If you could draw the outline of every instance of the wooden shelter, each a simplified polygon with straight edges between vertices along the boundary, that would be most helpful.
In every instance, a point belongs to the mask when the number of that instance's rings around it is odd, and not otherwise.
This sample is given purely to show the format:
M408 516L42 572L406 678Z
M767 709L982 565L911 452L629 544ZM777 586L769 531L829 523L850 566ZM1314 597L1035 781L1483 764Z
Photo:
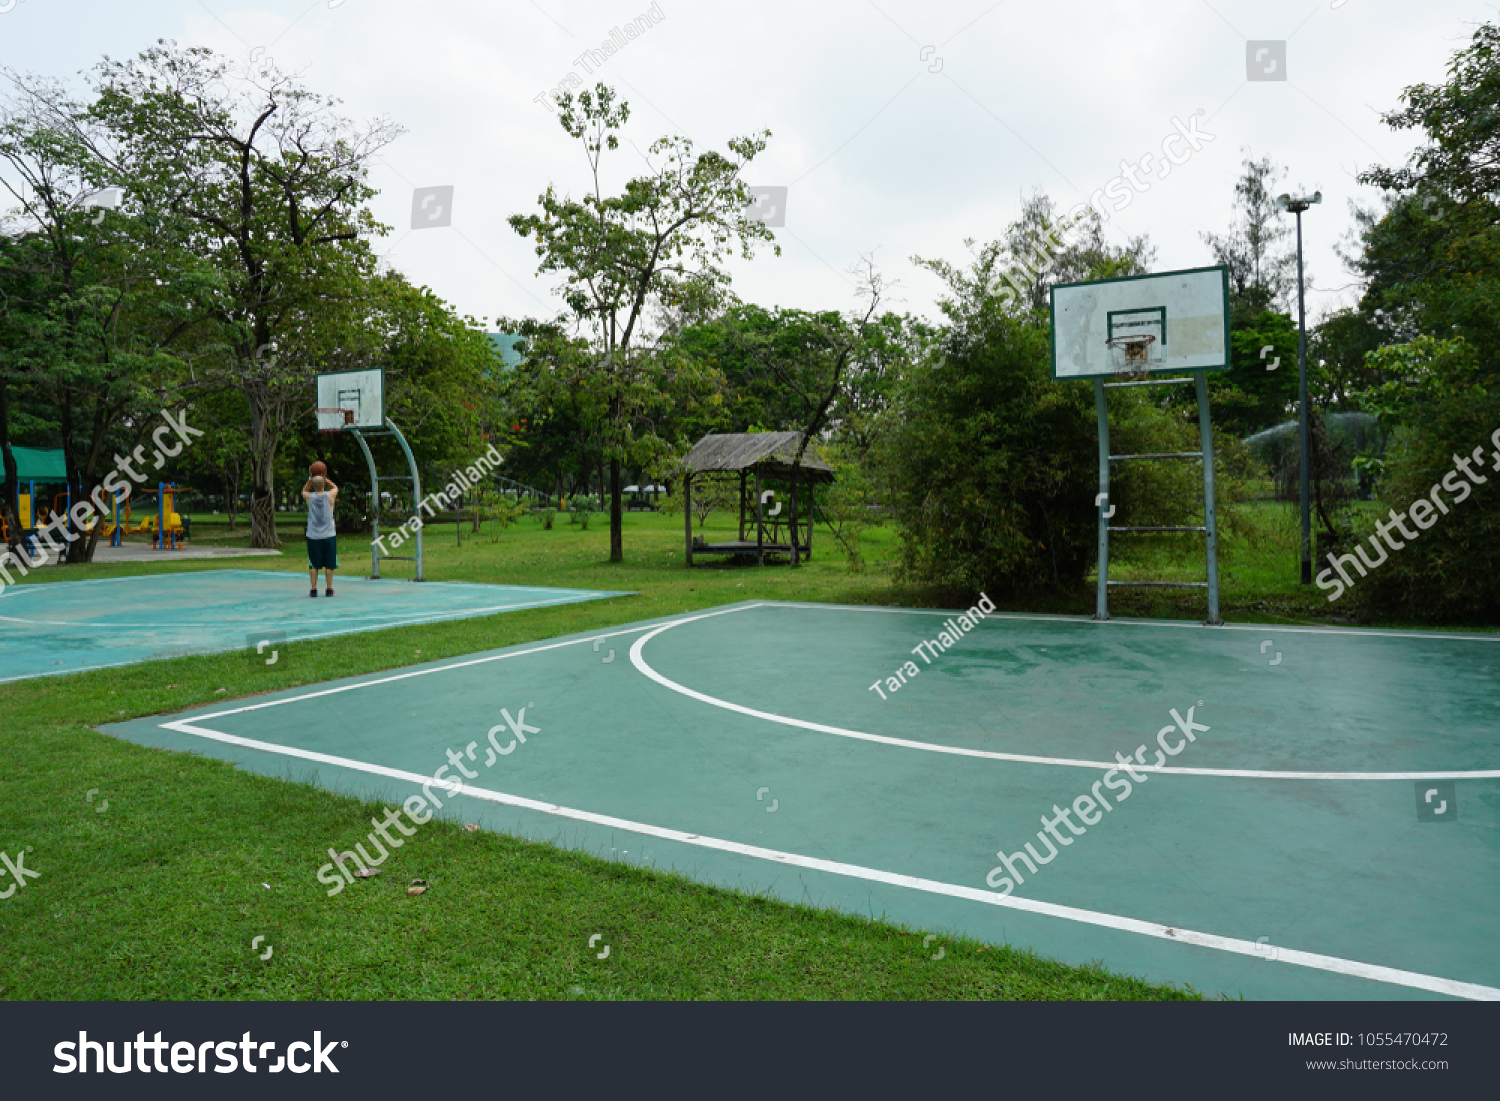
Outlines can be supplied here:
M686 563L691 568L695 554L754 554L758 564L763 564L766 553L797 555L810 560L814 506L813 486L834 481L834 471L809 445L796 468L793 464L803 435L797 432L705 435L684 459L683 495L686 536ZM739 474L739 540L711 544L693 539L691 483L695 474L732 473ZM781 504L766 510L767 482L788 489L788 510L783 512ZM799 488L806 492L805 502L799 498ZM747 537L747 523L753 526L753 534Z

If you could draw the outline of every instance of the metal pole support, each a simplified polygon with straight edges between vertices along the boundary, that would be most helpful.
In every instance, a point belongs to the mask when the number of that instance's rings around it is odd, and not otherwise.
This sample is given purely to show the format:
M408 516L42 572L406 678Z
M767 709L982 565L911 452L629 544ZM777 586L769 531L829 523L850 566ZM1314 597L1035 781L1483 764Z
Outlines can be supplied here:
M1096 612L1092 619L1105 622L1111 618L1108 612L1108 565L1109 511L1110 457L1109 434L1106 397L1103 378L1095 378L1094 383L1098 421L1099 455L1099 496L1096 500L1096 510L1098 514L1098 556Z
M390 419L386 417L385 424L387 428L396 438L408 462L413 490L414 515L419 520L415 530L416 550L415 560L416 570L415 581L420 582L424 581L423 534L423 527L420 521L420 512L423 499L421 489L419 472L409 445L400 431Z
M1308 389L1301 214L1300 208L1296 213L1297 235L1299 333L1298 345L1300 477L1299 482L1301 546L1300 581L1303 585L1312 584L1311 553L1310 470L1312 459L1310 448L1310 414Z
M1211 421L1207 394L1206 371L1196 371L1195 378L1202 452L1206 549L1206 577L1208 589L1208 614L1205 625L1223 626L1219 608L1219 592L1217 562L1217 529L1215 495L1214 456Z
M380 507L379 480L375 462L366 440L358 428L349 429L356 438L366 459L371 481L371 499L370 510L372 533L371 547L372 561L372 570L371 579L380 579L379 560L379 511Z

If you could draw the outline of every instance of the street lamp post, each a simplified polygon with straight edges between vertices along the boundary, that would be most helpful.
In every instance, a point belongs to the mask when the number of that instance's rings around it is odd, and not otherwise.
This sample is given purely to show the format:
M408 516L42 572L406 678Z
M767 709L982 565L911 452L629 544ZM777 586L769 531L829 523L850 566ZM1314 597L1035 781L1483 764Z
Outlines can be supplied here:
M1299 314L1299 346L1298 351L1299 375L1300 497L1301 557L1301 584L1312 584L1312 554L1310 492L1310 468L1311 464L1309 406L1306 355L1306 335L1301 214L1315 204L1321 203L1321 191L1308 196L1296 196L1283 194L1276 200L1278 208L1295 214L1297 223L1298 304Z

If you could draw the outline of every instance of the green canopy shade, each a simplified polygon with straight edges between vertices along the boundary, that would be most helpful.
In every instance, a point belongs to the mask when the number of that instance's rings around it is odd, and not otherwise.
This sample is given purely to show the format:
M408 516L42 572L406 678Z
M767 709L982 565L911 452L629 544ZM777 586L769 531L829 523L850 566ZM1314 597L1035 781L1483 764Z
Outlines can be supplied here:
M64 453L61 449L37 449L18 447L11 447L17 467L17 476L19 481L31 481L61 484L65 484L67 480Z

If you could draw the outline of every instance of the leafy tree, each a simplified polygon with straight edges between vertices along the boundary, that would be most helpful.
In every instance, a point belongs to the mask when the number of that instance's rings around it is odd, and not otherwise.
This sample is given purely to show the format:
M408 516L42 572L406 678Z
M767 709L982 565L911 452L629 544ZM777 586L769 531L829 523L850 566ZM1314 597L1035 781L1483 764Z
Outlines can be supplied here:
M193 330L164 281L175 274L190 285L202 274L185 261L158 212L132 198L129 211L114 213L84 205L109 180L107 135L54 83L5 71L7 98L0 110L0 159L10 170L0 181L16 202L9 219L18 229L0 253L0 283L5 291L6 375L49 409L46 444L63 450L68 481L90 498L114 465L113 452L131 453L151 427L160 426L159 410L180 404L187 368L180 357L192 354ZM71 562L90 559L99 529L88 539L71 541L66 554ZM14 494L14 461L7 461L6 501Z
M603 446L596 426L602 415L598 395L591 387L593 359L588 341L570 336L559 324L529 320L503 323L524 338L522 362L504 371L497 383L502 410L501 427L514 440L507 461L507 477L548 491L555 497L590 489L591 476L603 462ZM607 486L601 472L599 484L602 491ZM569 472L575 480L568 485Z
M949 322L936 355L902 383L891 429L875 449L901 535L901 572L911 579L968 597L975 592L1071 586L1081 580L1094 554L1097 449L1091 392L1085 387L1051 380L1049 334L1026 313L1017 314L1012 299L993 290L996 265L1003 260L1001 246L980 249L968 271L941 261L918 261L945 279L950 293L939 304Z
M1239 327L1230 328L1231 369L1210 376L1210 399L1216 425L1240 435L1249 435L1282 422L1292 415L1298 392L1298 333L1294 321L1285 314L1265 311L1255 317L1244 319ZM1192 404L1189 396L1178 396L1178 405Z
M1383 495L1399 507L1424 495L1452 469L1455 455L1467 455L1478 445L1487 457L1500 416L1500 203L1500 117L1494 107L1500 83L1500 27L1485 23L1451 60L1445 84L1409 86L1402 95L1403 107L1383 117L1393 129L1421 131L1422 141L1404 166L1372 168L1361 179L1390 190L1384 210L1361 219L1357 268L1368 283L1360 308L1361 323L1374 330L1382 347L1365 355L1367 387L1355 397L1393 431L1382 483ZM1375 607L1429 619L1493 621L1500 608L1500 480L1480 462L1489 481L1365 579L1355 589Z
M610 471L611 561L623 561L621 461L651 467L664 458L669 444L648 425L651 413L666 403L663 392L667 362L641 348L648 306L697 307L722 299L730 279L722 264L738 244L741 255L749 257L757 240L772 241L768 228L747 216L749 193L739 174L765 147L770 132L730 140L727 155L712 151L694 155L692 142L684 137L663 137L652 144L645 155L651 173L629 180L619 196L606 196L600 171L605 152L618 149L618 133L629 117L628 105L601 83L593 92L565 93L558 100L559 122L570 137L582 143L591 171L591 189L579 199L560 195L551 187L539 197L540 214L513 215L509 222L520 235L535 238L540 271L564 273L561 294L571 315L592 337L589 388L603 408L588 413L600 434ZM680 360L675 369L691 369Z
M252 546L277 546L274 505L277 450L292 421L304 413L321 358L364 323L369 284L375 268L368 239L385 231L363 205L375 193L365 181L370 161L399 131L383 120L356 129L335 114L336 101L319 96L267 65L234 82L228 62L205 48L163 42L126 61L105 60L96 69L97 98L90 113L115 141L112 149L90 142L90 149L132 196L186 223L193 253L211 265L217 278L209 287L173 286L197 316L214 325L221 352L207 367L209 384L239 388L248 402L253 463L251 497Z
M1206 232L1200 235L1213 253L1215 262L1229 267L1232 328L1246 327L1266 311L1291 312L1297 278L1295 243L1284 244L1294 231L1281 220L1283 213L1276 205L1274 190L1286 172L1266 156L1256 161L1246 150L1242 174L1235 187L1237 221L1228 234L1222 236Z

